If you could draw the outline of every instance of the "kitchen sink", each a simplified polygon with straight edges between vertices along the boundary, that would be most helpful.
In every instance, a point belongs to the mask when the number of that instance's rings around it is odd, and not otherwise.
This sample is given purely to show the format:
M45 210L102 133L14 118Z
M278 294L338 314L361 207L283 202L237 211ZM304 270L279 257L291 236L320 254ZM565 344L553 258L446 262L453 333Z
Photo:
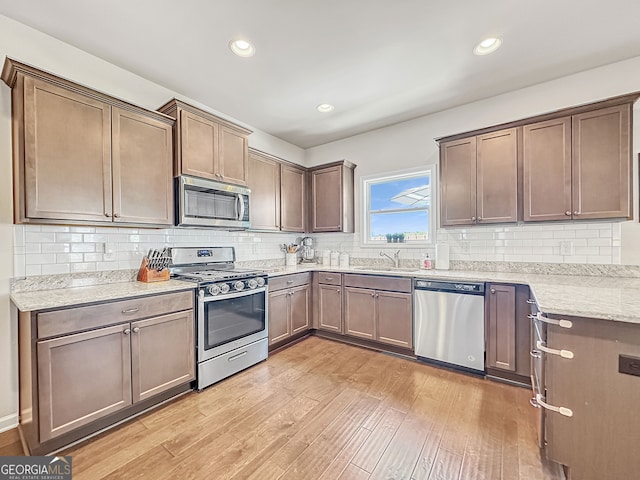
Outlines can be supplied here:
M381 272L390 272L411 273L416 273L420 270L416 268L388 267L377 267L363 266L361 267L353 267L354 270L364 271Z

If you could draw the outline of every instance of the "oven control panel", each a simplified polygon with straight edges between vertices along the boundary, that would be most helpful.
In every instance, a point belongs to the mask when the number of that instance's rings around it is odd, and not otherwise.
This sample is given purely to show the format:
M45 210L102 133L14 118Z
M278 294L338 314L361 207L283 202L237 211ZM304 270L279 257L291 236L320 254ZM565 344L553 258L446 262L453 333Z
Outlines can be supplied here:
M253 278L226 282L217 282L203 287L207 296L220 296L231 293L235 293L247 290L253 290L264 287L266 284L266 279L262 277Z

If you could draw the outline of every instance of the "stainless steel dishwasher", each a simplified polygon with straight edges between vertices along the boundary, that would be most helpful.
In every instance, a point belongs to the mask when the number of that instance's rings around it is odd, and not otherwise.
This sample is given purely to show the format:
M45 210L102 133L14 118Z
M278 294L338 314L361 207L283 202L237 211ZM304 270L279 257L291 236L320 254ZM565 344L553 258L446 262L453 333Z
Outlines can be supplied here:
M484 283L438 281L414 279L414 324L415 352L418 359L440 364L473 373L483 374L485 369L484 306Z

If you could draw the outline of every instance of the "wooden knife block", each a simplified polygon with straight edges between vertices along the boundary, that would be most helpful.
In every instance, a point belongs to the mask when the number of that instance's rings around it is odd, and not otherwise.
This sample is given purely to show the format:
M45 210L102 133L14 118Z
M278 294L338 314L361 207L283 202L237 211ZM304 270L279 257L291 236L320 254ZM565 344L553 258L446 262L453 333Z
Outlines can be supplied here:
M148 261L147 257L144 257L141 264L138 274L137 279L138 281L147 283L164 281L168 281L170 278L170 274L168 268L160 271L148 268Z

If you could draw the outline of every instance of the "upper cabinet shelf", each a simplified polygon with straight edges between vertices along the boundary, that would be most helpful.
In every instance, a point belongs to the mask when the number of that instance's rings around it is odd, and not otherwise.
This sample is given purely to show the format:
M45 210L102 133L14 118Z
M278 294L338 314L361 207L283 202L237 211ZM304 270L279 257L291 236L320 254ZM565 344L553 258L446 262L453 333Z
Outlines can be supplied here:
M2 73L2 80L12 88L12 126L14 169L14 218L16 223L57 223L143 225L164 226L173 224L172 147L172 118L131 104L8 58Z
M632 108L640 93L634 93L583 106L571 108L510 123L438 139L440 143L440 174L441 226L447 226L519 221L530 222L583 219L632 218L631 136Z
M176 99L172 99L157 110L176 119L174 130L176 146L175 151L175 175L188 175L236 184L247 185L248 173L248 136L251 131Z

